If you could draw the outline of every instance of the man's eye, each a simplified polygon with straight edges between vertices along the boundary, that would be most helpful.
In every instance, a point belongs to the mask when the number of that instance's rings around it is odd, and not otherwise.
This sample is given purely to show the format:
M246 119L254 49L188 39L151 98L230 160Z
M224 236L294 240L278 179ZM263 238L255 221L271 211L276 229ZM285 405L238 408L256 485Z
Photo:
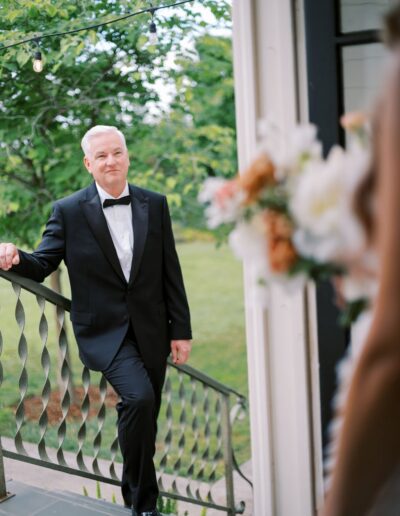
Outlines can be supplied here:
M121 155L122 154L121 151L117 151L116 153L115 151L115 155Z

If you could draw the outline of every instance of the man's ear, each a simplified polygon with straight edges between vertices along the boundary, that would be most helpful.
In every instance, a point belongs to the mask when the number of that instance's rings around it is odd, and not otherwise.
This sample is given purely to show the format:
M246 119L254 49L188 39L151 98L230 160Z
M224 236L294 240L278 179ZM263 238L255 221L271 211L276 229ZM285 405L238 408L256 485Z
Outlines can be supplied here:
M88 156L84 156L83 160L85 167L90 174L91 174L90 165L90 163L87 157Z

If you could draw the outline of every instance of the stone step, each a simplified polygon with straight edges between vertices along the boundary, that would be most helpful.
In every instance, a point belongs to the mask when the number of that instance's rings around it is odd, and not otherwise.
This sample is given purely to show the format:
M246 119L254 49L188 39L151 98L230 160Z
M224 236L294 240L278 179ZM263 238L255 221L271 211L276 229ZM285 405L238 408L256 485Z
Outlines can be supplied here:
M74 493L67 491L53 491L57 496L68 501L73 501L80 504L84 506L98 507L103 509L105 508L113 511L113 514L120 515L131 515L131 510L124 507L118 504L110 502L106 500L94 498Z
M108 502L87 497L81 495L55 491L51 491L31 486L14 481L7 481L7 491L16 495L0 504L0 515L15 516L111 516L119 515L130 516L131 511L118 505Z

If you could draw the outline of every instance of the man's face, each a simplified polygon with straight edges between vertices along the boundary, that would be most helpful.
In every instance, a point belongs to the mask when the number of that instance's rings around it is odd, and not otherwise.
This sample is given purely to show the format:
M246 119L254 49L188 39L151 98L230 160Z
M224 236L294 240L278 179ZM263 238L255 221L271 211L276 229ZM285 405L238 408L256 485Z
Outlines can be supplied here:
M125 186L129 165L129 159L127 151L119 135L114 132L108 132L91 137L89 141L90 146L88 155L84 157L84 163L87 169L97 183L106 191L115 197L120 194Z

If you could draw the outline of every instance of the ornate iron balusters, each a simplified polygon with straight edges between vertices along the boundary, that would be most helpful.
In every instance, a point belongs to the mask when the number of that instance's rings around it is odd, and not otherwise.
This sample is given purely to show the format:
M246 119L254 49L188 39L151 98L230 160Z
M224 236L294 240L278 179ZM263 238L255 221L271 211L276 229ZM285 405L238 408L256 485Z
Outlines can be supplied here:
M36 297L40 312L39 333L42 345L41 360L41 365L45 376L43 385L41 399L42 397L42 411L39 417L40 439L38 445L38 449L40 458L46 461L50 460L48 456L46 448L45 435L47 431L48 421L47 412L51 391L51 386L49 377L50 375L50 356L47 348L48 330L48 325L45 313L45 299L41 296L36 296Z
M86 439L87 429L87 420L89 415L90 405L89 391L90 385L90 372L88 368L84 366L82 372L82 385L84 390L81 408L82 417L82 421L77 434L78 442L78 450L76 459L79 469L85 471L89 471L84 461L83 452L83 447Z
M67 420L71 411L70 383L72 375L67 358L67 344L65 322L65 311L70 309L70 302L45 287L10 273L4 273L0 271L0 275L11 281L16 297L15 317L19 328L18 352L22 367L19 377L19 401L16 408L16 429L14 440L17 453L5 449L4 454L20 460L24 460L63 471L118 485L119 451L116 427L110 434L112 424L106 411L107 383L104 377L99 378L99 407L96 414L97 400L91 398L91 374L87 368L82 368L82 398L79 423ZM163 403L159 424L160 430L157 444L159 461L158 470L158 482L163 495L208 507L212 507L232 513L243 512L243 507L234 508L233 469L237 467L233 457L231 431L233 421L243 408L243 397L212 379L188 366L177 366L169 362L163 394ZM22 288L35 294L40 313L39 334L41 345L40 362L44 375L41 391L42 406L38 419L39 434L36 439L40 459L29 455L24 446L21 429L26 421L24 408L28 384L28 353L30 346L25 334L26 316L21 297ZM51 389L50 374L52 361L58 362L48 348L49 326L45 312L48 302L56 305L59 332L57 338L61 356L61 420L56 428L54 420L49 421L49 403L51 399ZM226 484L226 502L216 501L213 495L213 483L223 476ZM100 458L108 458L108 476L100 471ZM54 431L57 435L56 449L50 449L48 444ZM233 392L237 401L230 414L230 397ZM0 366L0 387L2 386L4 361ZM0 356L2 355L3 339L0 331ZM75 460L77 467L71 467L71 455ZM75 444L76 452L65 452ZM93 438L88 439L96 422ZM57 459L52 458L55 451ZM108 448L107 438L111 442Z
M16 409L15 419L16 421L16 431L14 439L15 445L19 454L28 455L23 445L21 430L25 420L24 403L28 382L28 375L26 366L28 354L27 341L24 333L25 321L25 314L23 305L20 299L21 291L21 286L17 284L13 283L13 289L17 297L17 301L15 311L15 316L20 332L18 344L18 353L22 366L18 384L20 393L20 399Z

